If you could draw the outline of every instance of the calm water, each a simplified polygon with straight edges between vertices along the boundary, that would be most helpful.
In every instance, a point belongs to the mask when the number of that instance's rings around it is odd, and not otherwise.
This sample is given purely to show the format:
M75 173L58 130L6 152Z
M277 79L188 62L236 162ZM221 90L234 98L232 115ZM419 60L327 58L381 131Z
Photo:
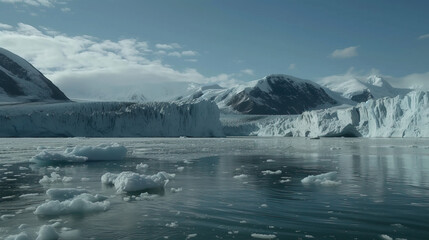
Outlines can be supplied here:
M29 224L27 231L37 232L40 226L60 221L59 232L61 227L79 230L79 234L73 234L69 238L93 239L255 239L251 235L256 233L266 237L275 235L275 239L384 239L429 239L429 139L347 139L341 138L313 140L298 138L250 138L188 139L162 139L156 138L134 139L90 139L80 138L58 139L0 139L0 215L4 217L0 222L0 238L21 232L16 228L22 224ZM45 202L47 188L81 187L109 197L110 207L107 211L89 214L57 216L50 218L39 218L33 214L34 208ZM42 150L61 151L67 147L118 142L128 148L128 157L123 161L95 162L47 167L30 164L27 160ZM162 171L176 174L175 180L170 181L164 191L147 200L124 201L126 195L116 194L115 189L101 185L100 178L105 172L118 173L122 171L134 171L146 174L152 174ZM340 184L335 186L303 185L300 180L310 175L316 175L337 170ZM62 176L74 177L71 182L42 185L38 182L43 176L55 171ZM144 171L135 170L138 163L145 163L150 166ZM282 170L281 174L262 174L266 170ZM233 177L245 173L247 178L238 179ZM22 199L21 194L39 194ZM174 193L170 188L183 189Z

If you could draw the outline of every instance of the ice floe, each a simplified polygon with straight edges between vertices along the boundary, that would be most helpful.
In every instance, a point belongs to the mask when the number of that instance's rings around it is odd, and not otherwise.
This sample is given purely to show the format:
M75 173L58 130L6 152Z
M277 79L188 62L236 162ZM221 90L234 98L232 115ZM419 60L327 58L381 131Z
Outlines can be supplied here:
M155 189L163 189L170 179L174 178L174 174L169 174L165 172L159 172L153 175L141 175L135 172L125 171L127 172L122 172L118 174L109 173L105 173L101 178L101 182L105 184L109 184L114 185L118 193L125 192L132 192L145 191Z
M271 170L265 170L260 172L264 175L277 175L282 174L282 171L280 170L273 171Z
M324 173L325 174L314 175L310 175L301 180L302 183L305 184L311 185L312 184L316 185L329 186L334 186L342 184L340 180L336 180L337 178L337 172L335 171L332 172Z
M148 164L141 163L136 165L136 170L145 170L149 167Z
M72 198L78 195L80 195L84 193L89 193L88 191L84 189L70 188L51 188L46 191L46 195L52 200L64 200Z
M86 190L74 189L71 188L67 189L50 189L46 192L50 199L55 199L46 202L37 207L34 212L35 215L51 216L55 216L73 214L86 214L88 213L105 211L109 208L110 202L105 200L108 198L100 195L94 195L84 192Z
M39 180L39 183L42 184L47 184L58 183L62 182L65 183L70 182L74 179L71 177L65 177L67 176L61 177L61 175L55 172L52 172L50 177L46 175L44 175L42 179Z
M76 146L72 148L68 148L62 152L52 152L44 150L31 158L29 162L40 163L79 163L89 161L99 161L104 160L108 161L115 160L121 160L125 158L127 153L127 148L121 145L116 143L110 144L102 144L95 146Z
M264 234L256 233L252 233L251 236L252 238L263 239L275 239L276 237L276 235L272 234Z

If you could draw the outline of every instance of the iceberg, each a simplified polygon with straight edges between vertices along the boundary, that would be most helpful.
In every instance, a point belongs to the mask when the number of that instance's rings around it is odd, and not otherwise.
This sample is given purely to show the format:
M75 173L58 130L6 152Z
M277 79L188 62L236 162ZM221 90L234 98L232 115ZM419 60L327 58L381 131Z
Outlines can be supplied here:
M334 172L330 172L317 175L310 175L302 179L301 182L306 185L312 185L331 186L336 186L341 184L341 181L336 181L337 176L337 172L333 171Z
M165 172L160 172L156 174L152 175L141 175L134 172L126 171L119 174L105 173L101 178L101 183L107 184L114 185L118 193L127 192L134 192L151 190L156 189L163 189L170 179L174 178L174 174L169 174Z
M37 207L33 214L40 216L56 216L74 214L84 214L98 212L106 211L110 206L110 202L105 200L106 198L102 196L96 195L94 196L88 193L84 193L74 196L73 198L62 201L58 200L51 200L44 203ZM69 196L75 194L75 192L70 191ZM53 193L54 196L59 195L59 193ZM64 198L69 197L64 195L63 195ZM59 190L53 190L54 192ZM58 198L62 198L58 196Z

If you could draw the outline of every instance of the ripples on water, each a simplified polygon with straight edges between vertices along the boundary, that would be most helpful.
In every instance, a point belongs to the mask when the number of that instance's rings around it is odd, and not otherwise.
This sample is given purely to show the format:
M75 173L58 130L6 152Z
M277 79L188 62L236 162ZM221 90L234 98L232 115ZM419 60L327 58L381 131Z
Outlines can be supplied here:
M32 231L37 231L39 226L61 220L61 226L79 230L81 239L183 239L247 239L258 236L267 237L275 235L276 239L381 239L385 238L424 239L429 236L429 143L426 139L329 139L312 140L299 138L236 138L214 139L0 139L0 216L6 216L0 223L0 238L18 233L17 227L25 222ZM58 216L51 218L39 218L33 214L34 209L46 200L45 190L53 188L80 187L88 189L92 193L98 193L109 196L110 208L105 212L82 215ZM41 151L41 147L59 151L78 144L91 145L119 142L129 149L128 159L120 162L96 162L48 167L38 166L27 162L30 157ZM99 178L106 172L137 171L135 167L140 163L145 163L150 166L140 173L152 174L162 171L176 174L175 179L169 182L164 192L156 194L152 199L124 201L125 195L117 195L114 189L102 185ZM334 171L338 172L338 180L342 183L334 186L304 185L300 180L310 175L316 175ZM37 182L45 175L53 172L55 167L60 175L73 177L73 182L42 185ZM18 196L30 193L38 195L22 198ZM280 170L282 174L268 174Z

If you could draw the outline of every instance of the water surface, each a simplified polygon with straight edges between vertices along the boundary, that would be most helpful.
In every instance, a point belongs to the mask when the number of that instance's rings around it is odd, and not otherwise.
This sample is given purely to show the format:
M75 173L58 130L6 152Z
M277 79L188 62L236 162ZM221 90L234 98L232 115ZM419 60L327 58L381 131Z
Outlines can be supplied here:
M0 139L0 216L13 215L0 220L0 238L19 233L17 226L28 223L30 231L36 232L40 226L60 221L62 227L79 230L81 239L252 239L252 234L262 234L280 239L382 239L386 237L408 239L426 239L429 232L429 139L358 139L334 138L315 140L300 138L245 138L196 139L192 138L95 139L83 138L48 139ZM46 201L45 190L55 188L77 187L108 196L111 204L108 211L81 215L70 215L40 218L33 214L34 208ZM121 143L128 148L128 157L122 161L111 161L49 166L40 166L27 161L42 150L59 151L78 145L94 145L113 142ZM154 174L160 171L177 174L164 190L145 200L128 200L129 195L116 193L115 189L101 184L100 177L107 172L119 173L123 171L134 171L143 174ZM337 180L342 183L333 186L307 185L300 183L303 178L333 171L339 172ZM61 175L74 178L71 182L41 185L38 180L54 171ZM150 166L145 170L135 170L138 163L145 163ZM263 174L267 170L276 171L281 170L281 174ZM34 194L34 196L21 198L22 194ZM243 173L248 177L233 178Z

